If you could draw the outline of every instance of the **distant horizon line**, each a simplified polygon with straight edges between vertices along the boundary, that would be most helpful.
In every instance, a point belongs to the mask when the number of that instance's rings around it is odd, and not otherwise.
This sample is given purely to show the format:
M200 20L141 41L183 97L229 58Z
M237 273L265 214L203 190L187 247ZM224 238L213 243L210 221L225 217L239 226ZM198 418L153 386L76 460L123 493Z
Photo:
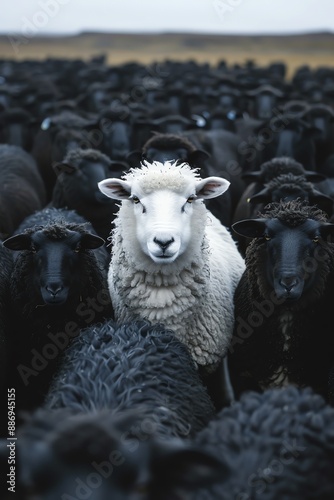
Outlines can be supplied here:
M149 36L174 35L205 36L221 36L225 37L229 36L244 37L248 37L252 36L257 37L276 37L293 36L324 35L334 35L334 30L319 30L278 32L242 32L224 33L204 31L171 31L167 30L155 31L138 31L98 30L88 29L84 30L67 32L54 32L50 33L46 32L41 32L33 36L33 38L48 38L73 37L85 35L100 35ZM25 36L16 31L8 31L4 32L0 31L0 36Z

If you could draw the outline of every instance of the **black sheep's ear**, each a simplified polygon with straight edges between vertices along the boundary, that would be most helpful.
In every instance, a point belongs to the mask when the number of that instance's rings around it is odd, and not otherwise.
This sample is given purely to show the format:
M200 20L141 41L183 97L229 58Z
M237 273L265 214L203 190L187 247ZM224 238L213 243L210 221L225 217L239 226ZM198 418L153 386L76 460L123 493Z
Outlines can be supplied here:
M57 176L62 173L71 174L72 174L75 172L76 168L68 163L60 162L54 162L52 165L52 167L54 171Z
M10 237L3 241L3 245L7 248L11 250L17 251L26 250L30 250L31 248L31 236L23 233L13 236Z
M312 183L316 183L324 181L327 177L327 176L321 173L311 171L307 171L302 175L304 175L307 181Z
M196 150L192 152L191 152L187 155L188 157L187 159L189 164L196 167L201 167L205 161L209 159L210 158L210 154L203 150Z
M270 191L267 189L269 188L264 188L264 189L255 194L251 197L247 199L247 202L253 204L263 203L266 204L270 203L272 201L270 195Z
M262 172L260 171L255 171L251 172L242 173L241 178L248 183L261 181L260 180L262 179Z
M157 487L164 491L174 490L188 493L193 493L199 489L207 487L219 482L223 482L226 478L229 472L226 465L211 454L193 446L179 447L169 444L171 449L160 451L159 456L153 458L153 476L157 483Z
M329 218L333 213L333 206L334 200L330 197L316 190L314 190L312 194L310 196L310 201L309 199L310 204L315 205L316 205L322 210L328 214Z
M80 248L83 249L95 249L100 247L104 245L106 241L102 238L98 236L91 233L86 233L82 235L80 242Z
M42 122L40 126L41 130L46 131L44 130L48 130L51 126L55 125L54 124L51 117L46 117Z
M142 151L140 150L135 150L130 152L129 152L126 157L126 160L130 166L134 167L139 166L141 161L142 161Z
M331 243L333 243L334 241L334 224L332 223L322 223L321 227L320 228L320 232L322 239L323 239Z
M112 160L109 165L108 167L109 173L110 173L114 176L119 175L121 175L126 172L130 168L128 164L122 161L116 161Z
M266 229L266 223L264 219L245 219L247 220L242 220L232 224L232 229L238 234L245 237L252 238L263 237L265 233Z

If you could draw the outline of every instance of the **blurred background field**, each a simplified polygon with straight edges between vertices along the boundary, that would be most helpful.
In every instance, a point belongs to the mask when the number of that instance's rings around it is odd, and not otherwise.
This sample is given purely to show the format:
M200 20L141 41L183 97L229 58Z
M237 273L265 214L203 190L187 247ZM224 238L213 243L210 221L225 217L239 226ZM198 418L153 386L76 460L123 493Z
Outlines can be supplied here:
M41 36L21 37L10 35L0 35L0 58L17 60L55 58L79 58L86 60L98 55L106 55L108 65L116 65L131 61L136 61L146 64L167 59L178 60L182 61L192 59L202 63L207 62L212 65L224 59L227 64L242 64L251 59L258 65L266 65L275 61L284 61L287 66L287 77L291 76L299 66L306 64L313 68L324 66L334 67L334 34L327 32L307 34L287 35L227 35L180 33L142 34L126 34L95 32L83 32L76 35L54 36Z

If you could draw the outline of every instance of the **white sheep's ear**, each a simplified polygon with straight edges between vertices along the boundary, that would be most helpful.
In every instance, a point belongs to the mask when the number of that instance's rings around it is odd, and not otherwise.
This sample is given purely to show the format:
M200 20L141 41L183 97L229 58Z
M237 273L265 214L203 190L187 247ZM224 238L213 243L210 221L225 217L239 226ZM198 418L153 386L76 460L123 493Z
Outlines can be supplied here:
M123 180L115 178L110 178L102 180L98 183L98 187L102 193L110 198L118 200L128 199L131 193L131 187L129 183Z
M213 198L218 196L224 193L228 189L230 185L229 181L223 178L219 177L208 177L198 182L196 188L196 193L198 198L207 199Z

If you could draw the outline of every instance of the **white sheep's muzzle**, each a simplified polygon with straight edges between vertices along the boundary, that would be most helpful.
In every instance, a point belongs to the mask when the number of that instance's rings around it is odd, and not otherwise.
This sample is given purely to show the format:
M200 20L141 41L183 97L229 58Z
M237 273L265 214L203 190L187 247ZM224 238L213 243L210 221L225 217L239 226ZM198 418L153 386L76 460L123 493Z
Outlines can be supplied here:
M175 261L182 251L181 239L177 236L173 236L170 234L156 234L149 239L147 243L147 253L152 260L156 263L163 264L167 264Z

